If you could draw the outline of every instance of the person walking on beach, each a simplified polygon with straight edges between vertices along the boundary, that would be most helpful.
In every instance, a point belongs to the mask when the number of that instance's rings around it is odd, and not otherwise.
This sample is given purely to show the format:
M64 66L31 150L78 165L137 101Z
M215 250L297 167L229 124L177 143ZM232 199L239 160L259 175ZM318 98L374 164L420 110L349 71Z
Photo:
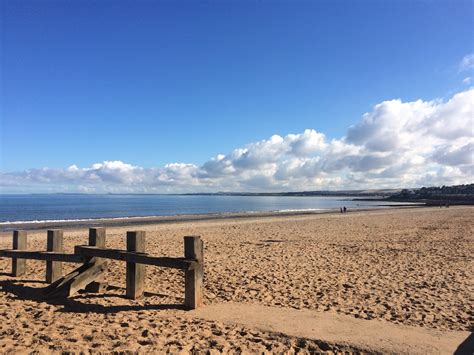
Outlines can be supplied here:
M344 208L340 207L340 213L343 213L343 209Z
M344 205L343 210L343 212L346 213L347 211L346 207Z

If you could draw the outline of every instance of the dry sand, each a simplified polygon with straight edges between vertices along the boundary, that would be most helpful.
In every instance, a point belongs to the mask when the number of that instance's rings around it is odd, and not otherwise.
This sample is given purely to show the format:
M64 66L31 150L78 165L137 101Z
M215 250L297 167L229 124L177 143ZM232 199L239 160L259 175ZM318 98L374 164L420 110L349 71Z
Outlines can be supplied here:
M130 230L145 230L147 234L147 251L153 255L183 256L183 235L200 235L205 243L205 303L208 307L207 313L187 312L179 308L183 301L183 277L181 271L147 267L146 297L133 302L124 298L125 267L122 262L110 261L106 279L111 286L105 294L81 294L61 303L49 304L31 299L31 290L44 286L45 262L28 261L28 274L19 278L9 277L11 259L0 259L0 352L15 351L147 351L167 350L172 352L213 349L219 351L269 352L333 350L415 352L416 347L377 347L377 343L330 337L323 331L305 329L304 317L292 333L284 323L274 324L271 310L314 312L315 317L368 320L351 327L374 328L374 323L399 327L407 340L412 335L415 346L417 334L413 327L427 330L445 342L445 347L433 345L440 353L452 351L472 331L474 322L473 241L473 207L453 207L447 208L397 209L332 214L238 219L234 220L192 222L109 228L107 232L107 247L125 248L125 231ZM246 305L250 315L254 306L276 307L262 313L263 321L255 322L232 316L232 309ZM73 245L87 243L87 229L65 230L65 248L72 253ZM44 231L29 232L29 249L45 250L46 238ZM0 238L0 248L11 248L11 234L3 234L6 238ZM66 265L66 272L75 266Z

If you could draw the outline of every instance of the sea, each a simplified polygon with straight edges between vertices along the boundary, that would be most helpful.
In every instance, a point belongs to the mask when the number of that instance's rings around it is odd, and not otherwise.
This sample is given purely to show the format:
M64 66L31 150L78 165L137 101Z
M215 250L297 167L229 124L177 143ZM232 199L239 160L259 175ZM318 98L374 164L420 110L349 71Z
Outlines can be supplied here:
M30 222L91 220L105 218L113 218L215 214L266 212L319 211L338 209L344 206L349 209L368 209L385 208L398 203L391 203L383 201L353 201L354 197L298 196L294 197L286 196L237 196L215 195L154 195L80 194L2 194L0 198L0 225Z

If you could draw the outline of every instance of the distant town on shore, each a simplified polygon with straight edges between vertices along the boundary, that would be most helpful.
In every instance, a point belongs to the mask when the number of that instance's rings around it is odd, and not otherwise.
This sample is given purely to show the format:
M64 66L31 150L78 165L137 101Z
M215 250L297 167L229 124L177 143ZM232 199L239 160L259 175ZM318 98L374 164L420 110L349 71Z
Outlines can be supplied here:
M474 204L474 184L466 184L464 185L445 186L437 187L424 187L417 189L404 189L399 192L388 197L387 200L392 201L400 201L404 202L417 201L422 201L431 205L444 202L454 204Z

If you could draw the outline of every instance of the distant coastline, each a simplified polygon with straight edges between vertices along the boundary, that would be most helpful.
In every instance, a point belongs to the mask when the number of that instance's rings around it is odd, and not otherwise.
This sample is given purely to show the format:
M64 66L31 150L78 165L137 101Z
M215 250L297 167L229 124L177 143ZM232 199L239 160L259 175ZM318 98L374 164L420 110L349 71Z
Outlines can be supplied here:
M46 193L30 193L24 195L71 195L69 196L94 195L127 196L230 196L271 197L354 197L355 201L376 201L399 202L424 202L431 203L435 201L439 202L450 201L456 204L474 204L474 182L473 184L433 187L410 188L378 189L348 190L314 190L271 192L231 192L227 191L215 192L162 193L84 193L68 192ZM8 194L0 194L7 196ZM370 199L363 198L370 197Z
M278 197L351 197L362 196L366 197L373 196L373 197L390 196L402 190L400 188L395 190L375 190L371 191L363 190L351 190L329 191L303 191L281 192L228 192L206 193L187 193L179 194L177 195L194 196L192 195L199 196L258 196L269 197L273 196Z
M468 184L464 185L459 185L436 187L426 187L410 189L382 189L364 190L312 191L280 192L262 192L258 193L242 192L195 193L181 194L179 195L214 196L274 196L297 197L322 196L343 197L356 197L351 201L375 201L417 203L423 203L429 206L442 204L461 205L474 205L474 184Z

